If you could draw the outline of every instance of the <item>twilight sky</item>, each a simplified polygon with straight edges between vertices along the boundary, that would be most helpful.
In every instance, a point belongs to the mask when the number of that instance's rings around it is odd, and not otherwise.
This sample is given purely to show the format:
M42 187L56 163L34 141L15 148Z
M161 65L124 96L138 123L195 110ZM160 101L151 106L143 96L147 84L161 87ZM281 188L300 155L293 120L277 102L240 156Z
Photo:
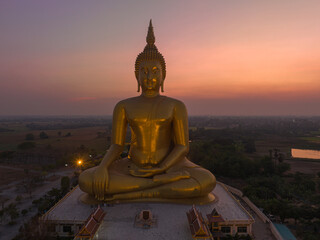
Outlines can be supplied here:
M149 19L153 18L153 23L157 47L164 56L167 64L167 77L165 81L165 95L183 100L186 104L190 115L320 115L320 0L271 0L267 1L245 0L188 0L164 0L160 1L140 0L89 1L85 0L69 1L30 0L26 1L14 0L0 0L0 115L110 115L116 102L122 99L138 95L134 71L135 58L144 48Z

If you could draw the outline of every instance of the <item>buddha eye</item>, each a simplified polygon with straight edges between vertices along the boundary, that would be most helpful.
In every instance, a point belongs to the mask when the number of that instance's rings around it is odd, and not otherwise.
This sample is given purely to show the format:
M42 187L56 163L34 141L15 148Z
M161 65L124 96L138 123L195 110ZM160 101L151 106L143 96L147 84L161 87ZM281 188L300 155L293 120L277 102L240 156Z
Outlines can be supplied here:
M153 69L153 73L157 73L158 69L157 67L153 67L152 71Z
M148 72L147 69L143 68L141 68L141 72L145 74L149 73Z

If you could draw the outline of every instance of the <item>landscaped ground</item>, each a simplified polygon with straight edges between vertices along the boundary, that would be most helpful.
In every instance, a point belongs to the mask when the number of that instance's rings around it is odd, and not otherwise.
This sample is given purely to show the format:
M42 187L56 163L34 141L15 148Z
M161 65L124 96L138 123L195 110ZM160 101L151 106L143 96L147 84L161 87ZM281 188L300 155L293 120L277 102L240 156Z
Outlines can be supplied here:
M89 148L94 148L100 151L106 149L107 141L107 137L102 138L98 138L98 132L104 132L107 130L103 127L90 127L86 128L71 129L53 130L43 130L49 137L48 139L39 139L40 130L29 130L21 128L12 132L0 132L0 151L16 150L18 145L23 142L25 142L26 134L32 133L35 137L35 140L33 140L38 148L44 148L49 145L59 151L63 151L72 149L84 145ZM65 136L69 133L72 135L68 137ZM61 131L61 136L57 135ZM10 127L10 129L16 129L11 127Z

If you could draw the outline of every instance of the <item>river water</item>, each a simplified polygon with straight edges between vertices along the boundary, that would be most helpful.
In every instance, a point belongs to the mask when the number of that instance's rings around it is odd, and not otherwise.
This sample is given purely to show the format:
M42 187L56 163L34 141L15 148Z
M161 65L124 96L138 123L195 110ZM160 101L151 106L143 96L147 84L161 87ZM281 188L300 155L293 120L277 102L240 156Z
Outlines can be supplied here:
M291 149L291 154L293 158L299 158L316 159L320 159L320 150L314 150L298 149L293 149L295 148Z

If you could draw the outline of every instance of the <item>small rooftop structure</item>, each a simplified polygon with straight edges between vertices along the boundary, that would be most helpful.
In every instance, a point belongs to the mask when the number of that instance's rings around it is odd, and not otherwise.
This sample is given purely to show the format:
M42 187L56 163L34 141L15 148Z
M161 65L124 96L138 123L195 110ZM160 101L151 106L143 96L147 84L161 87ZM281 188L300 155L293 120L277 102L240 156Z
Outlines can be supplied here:
M98 205L98 207L88 218L84 225L77 234L74 239L76 240L89 239L93 239L106 213L101 209L100 205Z
M212 239L210 231L209 231L200 211L198 211L195 207L195 205L193 205L190 211L186 213L189 223L190 230L192 235L193 239Z

